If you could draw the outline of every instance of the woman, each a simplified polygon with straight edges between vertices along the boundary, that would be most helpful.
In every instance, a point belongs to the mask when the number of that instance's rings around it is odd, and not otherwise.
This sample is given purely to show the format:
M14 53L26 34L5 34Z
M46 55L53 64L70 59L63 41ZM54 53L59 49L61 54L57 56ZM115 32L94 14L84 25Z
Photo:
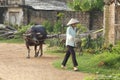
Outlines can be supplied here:
M72 56L72 60L74 67L73 66L74 71L77 71L79 69L77 68L78 64L76 59L76 55L74 50L75 44L76 30L76 24L80 23L79 22L78 20L72 18L68 23L67 25L70 27L67 28L66 35L66 43L67 49L66 54L62 63L61 67L64 68L65 68L67 62L71 54Z

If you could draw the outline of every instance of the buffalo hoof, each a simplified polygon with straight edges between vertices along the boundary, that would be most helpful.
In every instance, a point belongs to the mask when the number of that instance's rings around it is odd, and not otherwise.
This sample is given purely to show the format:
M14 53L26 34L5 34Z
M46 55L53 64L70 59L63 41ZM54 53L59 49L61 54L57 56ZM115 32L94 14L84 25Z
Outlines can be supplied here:
M39 56L35 54L34 57L38 57Z
M25 57L28 59L30 59L30 56Z
M40 54L39 57L40 57L44 54Z
M39 52L35 53L35 56L33 57L38 57Z

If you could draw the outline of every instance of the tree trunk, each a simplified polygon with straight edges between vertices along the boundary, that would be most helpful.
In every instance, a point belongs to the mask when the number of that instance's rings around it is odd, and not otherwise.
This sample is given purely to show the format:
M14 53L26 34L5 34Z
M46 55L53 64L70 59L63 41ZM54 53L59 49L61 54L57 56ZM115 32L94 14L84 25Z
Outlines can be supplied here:
M105 44L104 42L105 46L107 46L110 44L113 44L114 46L115 42L115 27L114 29L115 23L115 3L114 3L110 5L105 5L104 10L104 32Z

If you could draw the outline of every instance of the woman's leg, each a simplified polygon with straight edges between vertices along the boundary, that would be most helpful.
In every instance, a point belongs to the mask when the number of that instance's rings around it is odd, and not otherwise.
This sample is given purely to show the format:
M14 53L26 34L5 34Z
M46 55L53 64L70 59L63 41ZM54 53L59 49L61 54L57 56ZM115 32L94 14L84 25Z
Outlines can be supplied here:
M63 66L66 66L66 64L70 55L70 50L68 49L70 49L67 45L67 49L66 54L62 63Z
M72 59L74 67L78 66L78 64L76 59L76 55L73 47L68 47L71 49L69 49L72 56Z

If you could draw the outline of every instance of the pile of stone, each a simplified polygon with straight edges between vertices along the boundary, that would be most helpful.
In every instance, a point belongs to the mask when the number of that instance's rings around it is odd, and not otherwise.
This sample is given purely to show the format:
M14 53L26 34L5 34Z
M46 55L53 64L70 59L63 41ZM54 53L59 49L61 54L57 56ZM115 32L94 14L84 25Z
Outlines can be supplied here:
M7 25L0 24L0 37L3 38L9 39L14 38L15 34L17 31L17 30L10 26L5 26Z

